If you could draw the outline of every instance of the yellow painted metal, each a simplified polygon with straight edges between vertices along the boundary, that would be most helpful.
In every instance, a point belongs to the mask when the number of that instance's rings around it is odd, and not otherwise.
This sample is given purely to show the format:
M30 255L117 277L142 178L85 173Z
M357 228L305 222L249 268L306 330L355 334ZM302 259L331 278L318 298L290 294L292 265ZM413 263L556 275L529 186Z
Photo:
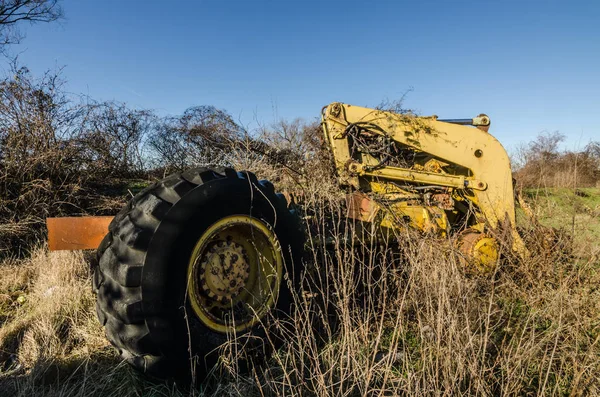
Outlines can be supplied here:
M367 183L373 191L386 189L381 187L392 181L403 181L414 184L428 184L454 188L453 197L468 197L468 202L473 204L477 223L491 228L510 227L514 250L523 255L528 253L515 227L514 195L509 157L500 142L486 131L468 126L439 121L436 116L428 117L417 117L333 102L323 110L322 123L325 139L332 150L341 184L349 185L364 190L365 177L369 177ZM368 154L362 154L362 163L352 157L352 148L348 136L353 128L367 131L368 135L385 137L414 151L434 157L439 164L428 163L421 164L410 169L395 167L382 164ZM449 165L452 171L443 172L442 162ZM415 215L415 223L424 222L425 217Z
M476 262L481 268L488 269L494 266L497 262L499 258L498 246L495 239L491 237L484 237L475 244L473 251L474 253L473 258Z
M496 266L500 257L498 245L494 238L475 229L470 229L463 232L457 241L459 250L464 255L465 267L476 270L479 272L491 272Z
M384 168L371 171L367 171L363 164L351 163L348 167L350 171L362 176L382 177L395 180L408 181L412 183L435 184L435 185L459 188L469 188L477 190L485 190L487 186L484 182L471 178L460 175L448 175L440 173L394 167L389 166Z
M409 227L420 230L426 233L435 234L441 237L446 237L450 226L446 214L443 209L437 207L420 205L409 201L403 201L388 204L378 203L364 194L356 192L347 195L346 200L348 211L348 217L364 222L374 222L378 214L382 214L378 222L380 226L390 229L403 229ZM394 197L401 197L399 194Z
M283 258L281 248L274 231L265 223L258 219L245 215L233 215L217 221L207 229L197 241L190 257L187 275L187 296L195 314L208 328L221 333L242 332L256 324L275 304L278 297L283 271Z
M420 205L413 205L403 202L390 206L388 211L382 220L381 225L388 228L398 228L405 225L424 232L437 235L441 237L445 237L449 228L447 217L443 210L439 208Z

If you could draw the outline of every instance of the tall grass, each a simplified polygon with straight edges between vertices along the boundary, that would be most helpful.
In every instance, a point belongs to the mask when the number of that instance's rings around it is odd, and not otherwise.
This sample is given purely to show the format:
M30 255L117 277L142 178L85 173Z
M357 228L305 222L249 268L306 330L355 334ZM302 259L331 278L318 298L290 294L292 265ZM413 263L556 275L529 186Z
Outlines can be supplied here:
M331 396L336 395L587 395L598 393L597 371L600 365L600 328L597 284L599 280L597 259L567 258L553 248L536 250L526 262L515 259L501 264L493 274L477 276L464 271L460 257L449 242L410 233L400 233L390 242L376 243L369 235L374 232L351 223L329 198L315 194L308 201L315 211L327 211L329 216L316 216L308 219L310 258L307 262L308 273L303 294L296 297L298 307L293 318L289 341L266 368L259 371L255 388L277 395Z
M564 254L542 229L532 229L528 239L532 256L524 260L507 255L491 274L476 274L466 271L451 241L425 236L408 231L398 232L389 239L379 239L376 231L347 219L341 193L331 175L326 153L314 149L308 161L296 156L295 171L276 165L265 156L250 154L238 145L227 160L238 169L249 169L274 181L279 189L289 190L303 204L297 209L304 222L307 236L302 288L295 293L292 315L275 326L285 341L268 360L242 372L230 353L238 353L234 338L224 346L221 362L201 385L151 381L140 376L118 360L95 317L94 301L90 285L89 264L82 253L49 253L42 247L32 252L29 259L7 260L0 265L0 395L20 396L152 395L157 396L300 396L499 395L599 395L600 347L600 278L597 242L586 240L576 256ZM281 128L283 136L272 138L282 153L303 145L304 134L296 134L294 128Z
M0 390L11 395L241 395L246 396L483 395L599 395L598 373L600 365L599 277L597 258L566 258L551 250L536 250L528 260L502 263L492 275L473 275L465 271L450 242L409 233L400 233L387 243L366 237L375 231L357 226L345 217L344 210L325 185L306 196L305 219L308 235L303 288L295 296L296 309L280 330L287 333L286 341L270 360L243 374L226 356L201 388L189 388L187 384L150 383L119 362L105 340L94 313L94 300L91 293L88 266L82 253L49 253L41 248L32 253L30 260L5 261L0 268L3 319L0 338L3 366L0 381Z

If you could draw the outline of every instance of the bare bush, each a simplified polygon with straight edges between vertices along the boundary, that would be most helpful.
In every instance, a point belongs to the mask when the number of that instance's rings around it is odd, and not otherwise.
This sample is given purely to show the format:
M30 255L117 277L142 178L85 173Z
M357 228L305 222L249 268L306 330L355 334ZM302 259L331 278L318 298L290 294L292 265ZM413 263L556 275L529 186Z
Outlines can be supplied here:
M115 102L95 103L65 94L59 72L49 72L37 80L27 69L15 66L11 76L0 82L0 232L0 251L22 246L43 235L44 219L49 216L81 214L110 214L124 202L125 195L115 200L105 194L116 195L133 178L145 178L151 175L161 176L179 170L209 164L267 171L275 165L286 172L262 174L279 182L291 177L299 185L306 161L320 153L320 132L316 123L307 124L297 120L289 123L282 121L270 128L262 130L252 136L237 125L229 114L210 106L191 107L181 115L159 119L151 111L131 109L124 104Z
M89 120L89 106L67 95L62 88L63 83L58 72L49 72L37 80L26 68L14 66L12 75L0 81L0 254L12 248L24 247L42 235L45 218L51 216L86 213L98 206L101 194L98 184L106 174L99 165L103 164L97 154L97 140L89 140L89 135L82 133L82 129ZM112 211L123 204L117 201L111 205L99 205L106 210Z
M299 190L311 176L307 174L315 171L315 166L329 166L329 152L323 148L323 133L320 128L320 124L316 122L309 123L299 119L291 121L280 120L272 125L261 127L253 137L246 135L244 139L233 142L226 158L229 164L237 168L250 170L284 187L289 191Z
M592 187L600 182L600 142L590 142L582 151L561 151L559 147L566 137L558 132L540 134L536 139L518 150L516 161L516 170L515 174L520 185L526 187Z
M157 118L150 110L139 110L129 109L124 103L110 102L97 104L89 105L81 129L78 140L82 147L85 159L88 163L85 167L94 167L95 171L107 176L130 177L141 174L146 168L146 160L142 151L146 139L154 127Z
M23 37L23 33L17 28L24 23L52 22L61 18L63 14L62 9L59 5L57 0L2 0L0 3L0 48L10 44L18 43Z
M79 185L78 174L72 172L75 160L78 156L77 149L67 140L72 122L78 118L77 111L69 107L69 101L60 91L61 82L57 74L47 74L39 80L34 79L26 68L15 69L13 76L0 82L0 192L0 218L5 223L42 223L42 217L52 211L47 208L48 200L66 202L76 193Z
M225 152L231 147L232 142L243 139L244 133L240 127L235 123L229 114L212 106L198 106L187 109L181 116L168 117L159 122L149 140L148 144L154 152L155 167L163 168L167 173L176 170L181 170L195 166L209 164L225 164Z

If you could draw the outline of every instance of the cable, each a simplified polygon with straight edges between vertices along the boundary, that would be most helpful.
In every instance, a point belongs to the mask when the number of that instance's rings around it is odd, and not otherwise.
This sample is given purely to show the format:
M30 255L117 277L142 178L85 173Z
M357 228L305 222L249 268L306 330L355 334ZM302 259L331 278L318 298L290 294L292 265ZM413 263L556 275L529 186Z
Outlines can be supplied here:
M392 156L393 141L389 136L386 131L377 125L367 122L349 123L344 132L344 136L348 136L352 138L353 150L356 148L359 152L368 154L373 157L380 157L380 161L376 165L365 166L364 170L368 172L381 168L391 160ZM375 135L376 140L375 145L362 136L362 132L365 131L369 132L374 130L379 133L370 132ZM381 139L383 139L383 144L381 143Z

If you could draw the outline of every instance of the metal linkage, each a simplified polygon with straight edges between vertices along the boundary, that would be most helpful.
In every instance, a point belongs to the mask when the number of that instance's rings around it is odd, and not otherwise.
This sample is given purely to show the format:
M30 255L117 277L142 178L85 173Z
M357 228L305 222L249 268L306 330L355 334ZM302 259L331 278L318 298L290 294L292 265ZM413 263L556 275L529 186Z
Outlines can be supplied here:
M474 118L470 119L437 119L437 121L460 125L483 126L489 126L491 122L488 116L484 114L480 114L480 115Z

